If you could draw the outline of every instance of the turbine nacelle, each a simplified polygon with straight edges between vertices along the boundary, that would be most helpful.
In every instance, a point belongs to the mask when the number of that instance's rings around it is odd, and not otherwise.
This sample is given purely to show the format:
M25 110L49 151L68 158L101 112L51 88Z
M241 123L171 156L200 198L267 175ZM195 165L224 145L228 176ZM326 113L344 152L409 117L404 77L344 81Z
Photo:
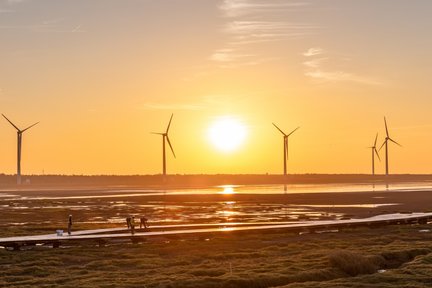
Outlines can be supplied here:
M173 114L172 114L169 121L166 131L164 133L156 132L151 132L151 134L160 135L162 136L164 140L163 141L167 140L169 146L173 154L174 158L176 158L176 156L173 148L169 138L168 134L172 120L173 116Z
M31 128L41 122L37 122L33 124L22 130L20 129L10 120L3 114L1 115L16 129L18 134L22 134L23 133L27 130Z

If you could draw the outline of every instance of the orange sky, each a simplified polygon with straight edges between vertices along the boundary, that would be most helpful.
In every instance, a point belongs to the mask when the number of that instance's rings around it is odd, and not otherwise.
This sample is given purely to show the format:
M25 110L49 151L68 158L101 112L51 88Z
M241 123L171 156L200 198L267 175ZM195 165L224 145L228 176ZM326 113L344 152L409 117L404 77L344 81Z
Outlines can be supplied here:
M430 173L432 134L430 62L432 20L429 16L432 2L423 0L304 1L274 0L166 0L120 1L0 0L0 111L22 128L40 120L38 125L23 135L23 173L106 174L156 174L162 172L161 138L149 132L163 132L170 116L174 112L170 136L178 159L168 154L168 173L282 173L282 136L270 123L274 122L287 132L302 126L290 139L290 156L288 167L289 173L370 173L370 150L365 148L373 144L375 133L379 132L379 145L383 140L384 130L383 115L387 116L391 136L404 147L390 146L390 173ZM212 122L225 116L237 119L248 129L246 141L237 150L226 153L216 149L209 142L207 133ZM16 173L16 132L4 119L0 123L0 173ZM385 165L377 163L377 171L383 174Z

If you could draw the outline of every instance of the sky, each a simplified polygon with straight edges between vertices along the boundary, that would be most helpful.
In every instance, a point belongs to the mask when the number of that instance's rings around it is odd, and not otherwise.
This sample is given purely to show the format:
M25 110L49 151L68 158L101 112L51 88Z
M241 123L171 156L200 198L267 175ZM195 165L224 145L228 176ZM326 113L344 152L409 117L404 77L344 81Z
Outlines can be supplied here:
M390 136L403 146L389 145L390 173L432 173L432 112L432 90L430 80L432 73L432 17L432 1L425 0L102 0L0 0L0 111L22 129L40 120L38 125L25 132L23 138L22 170L24 174L157 174L162 172L162 137L150 133L164 131L173 112L169 136L177 157L167 152L167 170L170 174L261 173L283 173L283 139L272 123L287 132L301 126L289 139L288 173L371 173L371 146L378 132L378 146L382 144L385 133L383 117L387 117ZM244 136L236 149L229 151L217 149L209 136L212 125L228 118L242 124ZM16 170L16 131L5 119L0 119L0 173L13 174ZM384 173L384 162L377 162L377 173Z

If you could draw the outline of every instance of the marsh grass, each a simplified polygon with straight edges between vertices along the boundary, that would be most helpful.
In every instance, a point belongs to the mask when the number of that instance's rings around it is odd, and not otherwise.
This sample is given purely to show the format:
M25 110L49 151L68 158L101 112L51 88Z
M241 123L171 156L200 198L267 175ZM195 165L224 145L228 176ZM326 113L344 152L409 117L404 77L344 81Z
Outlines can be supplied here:
M68 248L55 249L40 247L25 251L7 251L0 248L0 287L149 287L230 287L234 288L249 287L253 288L276 287L426 287L431 286L430 268L432 264L431 237L429 233L418 233L429 226L407 225L405 226L389 226L379 229L357 228L329 234L313 234L297 235L278 232L271 234L218 234L205 241L199 238L166 241L157 239L138 244L123 243L97 247L95 243L89 242L84 246L72 246ZM386 273L375 273L379 269L387 269Z

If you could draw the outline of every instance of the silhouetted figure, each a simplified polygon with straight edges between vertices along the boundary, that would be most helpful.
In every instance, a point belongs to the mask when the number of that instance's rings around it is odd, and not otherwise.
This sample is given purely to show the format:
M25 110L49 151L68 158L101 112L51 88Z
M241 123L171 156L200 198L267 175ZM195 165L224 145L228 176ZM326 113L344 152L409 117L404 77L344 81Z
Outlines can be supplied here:
M71 235L72 221L72 215L69 215L68 220L68 235Z
M133 235L135 231L134 232L135 226L135 218L136 217L132 216L130 222L131 234Z
M140 217L140 230L143 226L145 229L148 228L148 224L147 223L148 219L145 217Z
M131 227L131 218L129 215L126 219L127 227L129 230Z

